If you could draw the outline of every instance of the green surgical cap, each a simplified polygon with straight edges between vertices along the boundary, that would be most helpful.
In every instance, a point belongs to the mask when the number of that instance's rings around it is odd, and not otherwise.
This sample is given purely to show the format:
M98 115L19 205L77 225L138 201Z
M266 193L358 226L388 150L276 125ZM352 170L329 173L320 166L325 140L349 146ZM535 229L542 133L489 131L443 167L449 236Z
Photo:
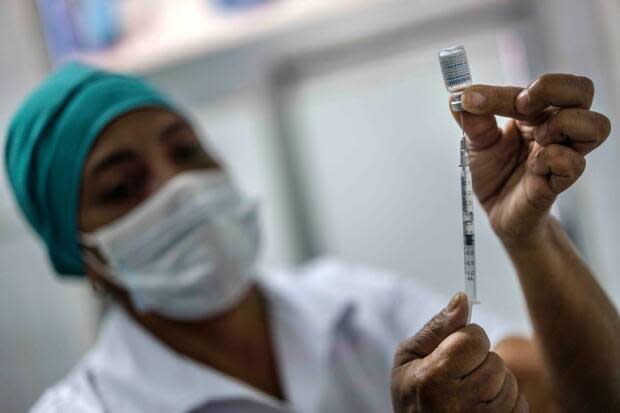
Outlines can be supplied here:
M10 124L5 151L5 165L16 199L28 221L45 242L54 269L61 275L85 275L79 242L78 216L80 187L83 167L90 149L98 136L108 124L116 118L135 109L150 107L173 108L166 98L143 82L135 78L106 72L78 63L71 63L62 67L46 79L40 87L31 94L19 110Z

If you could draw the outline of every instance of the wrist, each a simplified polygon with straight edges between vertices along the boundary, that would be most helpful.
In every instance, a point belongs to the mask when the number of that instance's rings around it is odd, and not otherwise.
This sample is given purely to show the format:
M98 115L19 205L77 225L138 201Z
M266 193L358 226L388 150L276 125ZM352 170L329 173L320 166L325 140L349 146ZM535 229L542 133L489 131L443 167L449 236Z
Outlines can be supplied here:
M524 253L530 253L535 251L539 251L545 246L551 245L550 239L551 240L555 231L555 228L558 224L556 219L550 215L548 215L540 220L535 227L517 236L501 235L497 234L504 247L510 255Z

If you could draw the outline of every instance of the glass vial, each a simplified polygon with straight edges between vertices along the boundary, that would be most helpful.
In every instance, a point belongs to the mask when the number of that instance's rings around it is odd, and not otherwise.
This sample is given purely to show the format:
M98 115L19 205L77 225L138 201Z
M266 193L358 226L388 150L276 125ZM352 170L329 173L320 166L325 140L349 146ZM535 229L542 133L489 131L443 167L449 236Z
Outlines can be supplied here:
M472 84L471 74L465 49L463 46L455 46L444 49L439 52L439 60L446 88L454 97L451 103L451 107L454 112L459 112L463 110L461 99L462 92L467 87Z

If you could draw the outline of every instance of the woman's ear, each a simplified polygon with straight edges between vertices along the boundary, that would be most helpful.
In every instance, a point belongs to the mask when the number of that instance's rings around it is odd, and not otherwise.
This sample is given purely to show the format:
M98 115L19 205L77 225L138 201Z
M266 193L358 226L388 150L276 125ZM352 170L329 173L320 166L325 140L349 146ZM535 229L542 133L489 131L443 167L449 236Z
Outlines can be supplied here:
M90 284L93 291L98 295L105 295L106 291L105 287L98 281L94 279L91 277L89 277L89 284Z
M82 246L82 252L86 275L94 292L101 296L110 297L125 306L131 306L129 295L125 289L117 283L112 280L107 272L103 258L96 248L88 246Z

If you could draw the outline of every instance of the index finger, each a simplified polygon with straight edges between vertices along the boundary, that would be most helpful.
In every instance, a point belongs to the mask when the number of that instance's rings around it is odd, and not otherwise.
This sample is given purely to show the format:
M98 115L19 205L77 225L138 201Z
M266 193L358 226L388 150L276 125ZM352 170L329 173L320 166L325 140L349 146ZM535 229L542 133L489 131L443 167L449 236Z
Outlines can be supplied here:
M515 106L519 112L526 115L540 113L550 106L567 108L566 107L590 109L594 96L594 86L592 81L586 77L567 74L545 74L537 79L519 94L515 102Z
M530 121L545 115L545 111L550 107L573 107L590 109L594 95L594 87L592 81L585 77L566 74L546 74L536 80L526 88L484 85L473 85L464 90L462 97L462 103L465 110L474 114L489 115L497 115Z

